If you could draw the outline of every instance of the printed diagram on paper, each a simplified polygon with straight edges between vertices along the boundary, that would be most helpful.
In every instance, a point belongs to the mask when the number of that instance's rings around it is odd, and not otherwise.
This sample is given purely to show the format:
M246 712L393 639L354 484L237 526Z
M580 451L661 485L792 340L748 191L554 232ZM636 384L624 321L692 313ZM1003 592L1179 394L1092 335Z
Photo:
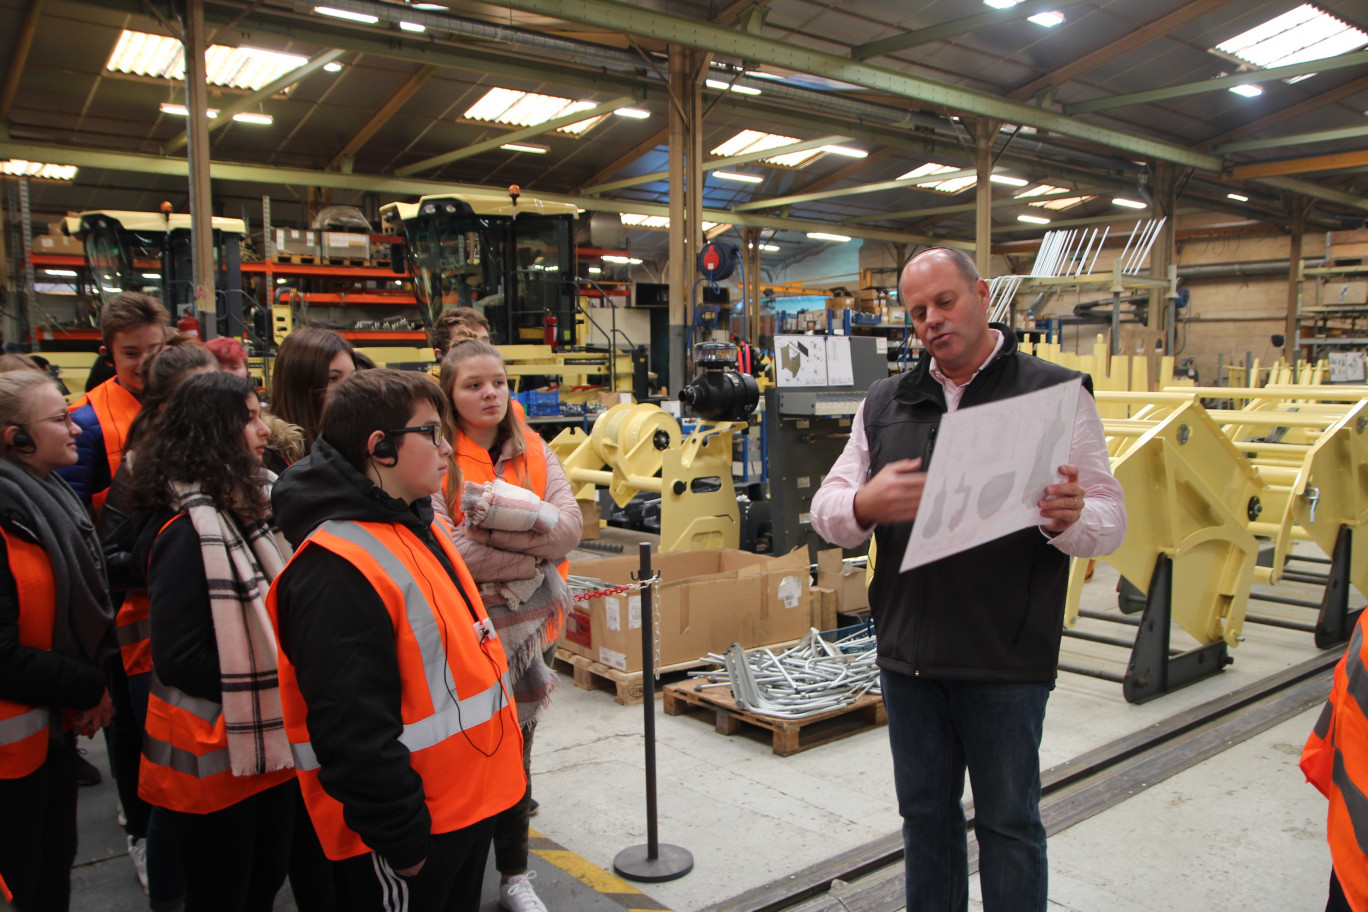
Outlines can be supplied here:
M919 511L901 567L904 572L1042 522L1038 505L1047 485L1063 480L1056 468L1068 462L1081 381L1072 381L1043 390L984 405L959 409L945 416L940 424Z
M849 337L837 337L798 335L775 336L776 364L776 385L783 387L809 387L848 386L853 384L853 367Z

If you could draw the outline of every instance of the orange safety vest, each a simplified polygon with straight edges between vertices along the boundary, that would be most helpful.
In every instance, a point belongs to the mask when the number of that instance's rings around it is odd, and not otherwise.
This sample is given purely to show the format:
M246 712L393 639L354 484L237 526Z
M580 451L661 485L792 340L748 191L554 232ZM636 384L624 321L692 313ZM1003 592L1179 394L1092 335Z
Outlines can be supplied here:
M56 617L55 584L51 562L42 546L1 529L8 553L8 564L16 585L19 609L19 643L29 648L51 650ZM0 698L0 779L16 779L33 773L46 760L49 736L50 708L43 706L31 706Z
M311 546L322 547L351 563L371 582L390 616L400 680L402 731L398 739L409 752L411 768L420 775L433 835L466 828L512 806L526 790L522 761L522 737L507 677L507 661L499 640L477 634L463 591L480 622L490 624L475 584L445 530L434 528L434 535L457 574L459 586L424 542L402 524L328 521L315 530L297 550L291 562ZM323 788L307 722L307 706L299 688L296 669L282 649L279 666L283 714L306 807L327 858L338 861L367 853L371 849L345 822L343 805ZM289 564L268 594L267 607L279 638L277 586L289 572Z
M71 405L69 410L74 411L88 404L92 406L100 424L111 478L116 474L121 463L128 432L141 407L139 400L128 390L112 378L95 387ZM92 506L101 510L108 495L108 488L92 493Z
M7 886L2 876L0 876L0 899L3 899L8 902L13 900L13 895Z
M1309 781L1329 799L1327 832L1334 869L1350 906L1356 910L1368 910L1368 728L1365 709L1368 705L1368 651L1365 647L1365 621L1361 618L1353 633L1347 652L1335 668L1331 694L1302 752L1300 766Z
M267 789L288 781L295 774L289 768L258 775L239 776L232 773L225 722L220 702L191 696L159 679L153 669L138 781L138 795L149 804L178 812L203 814L225 809ZM161 532L182 514L178 514L162 526Z
M152 671L149 600L145 589L127 592L116 616L116 634L126 675L131 676Z

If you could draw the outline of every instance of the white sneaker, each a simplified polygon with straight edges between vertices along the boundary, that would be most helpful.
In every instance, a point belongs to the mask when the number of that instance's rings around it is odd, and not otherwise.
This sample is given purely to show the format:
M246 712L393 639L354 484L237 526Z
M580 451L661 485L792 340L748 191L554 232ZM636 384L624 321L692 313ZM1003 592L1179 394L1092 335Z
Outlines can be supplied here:
M524 874L511 877L500 886L500 907L511 912L549 912L536 893L530 881L536 876L536 871L529 871Z
M126 837L129 857L135 868L136 875L144 893L148 894L148 884L146 858L146 848L145 839L140 839L130 835Z

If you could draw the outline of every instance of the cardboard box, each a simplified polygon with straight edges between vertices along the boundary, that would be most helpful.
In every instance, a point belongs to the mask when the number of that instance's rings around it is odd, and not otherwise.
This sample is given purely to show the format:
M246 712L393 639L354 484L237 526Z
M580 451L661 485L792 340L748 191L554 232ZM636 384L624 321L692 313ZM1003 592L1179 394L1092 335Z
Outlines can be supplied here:
M623 391L611 391L601 390L597 392L597 398L599 402L605 410L619 404L633 404L634 400L631 392Z
M82 242L75 238L63 235L55 235L47 234L34 237L31 248L34 253L45 254L54 254L74 256L84 256L84 248Z
M818 586L835 592L837 600L835 610L842 613L850 613L867 608L869 604L865 578L866 572L864 567L849 566L844 563L842 550L837 548L823 550L818 553Z
M818 586L814 586L811 591L811 626L819 631L829 631L837 628L838 593L831 589Z
M583 527L580 540L585 541L596 540L600 538L601 528L600 522L601 518L601 511L598 502L577 500L583 522Z
M856 306L856 298L852 296L833 296L828 299L827 308L838 312L845 309L854 309Z
M796 640L804 634L811 624L810 581L806 548L801 546L787 555L774 557L727 549L699 552L670 552L653 555L653 565L660 574L660 664L689 662L738 642L747 648ZM620 671L633 672L643 669L641 633L642 612L652 610L639 591L574 603L560 646ZM632 574L639 570L639 557L630 556L572 563L570 573L620 585L632 583Z
M321 235L320 252L323 257L337 259L352 259L368 261L370 256L370 235L363 233L324 231Z
M274 239L274 251L275 255L306 256L318 257L319 253L319 241L318 232L307 230L276 228Z

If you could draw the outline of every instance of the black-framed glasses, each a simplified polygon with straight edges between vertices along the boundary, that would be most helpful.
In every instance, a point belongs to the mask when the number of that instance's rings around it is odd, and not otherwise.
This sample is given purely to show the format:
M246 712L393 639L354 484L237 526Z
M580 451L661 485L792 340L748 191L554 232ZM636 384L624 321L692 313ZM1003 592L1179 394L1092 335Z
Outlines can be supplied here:
M440 446L443 440L443 432L440 424L436 423L385 430L386 436L397 436L410 433L419 433L426 434L435 446Z

